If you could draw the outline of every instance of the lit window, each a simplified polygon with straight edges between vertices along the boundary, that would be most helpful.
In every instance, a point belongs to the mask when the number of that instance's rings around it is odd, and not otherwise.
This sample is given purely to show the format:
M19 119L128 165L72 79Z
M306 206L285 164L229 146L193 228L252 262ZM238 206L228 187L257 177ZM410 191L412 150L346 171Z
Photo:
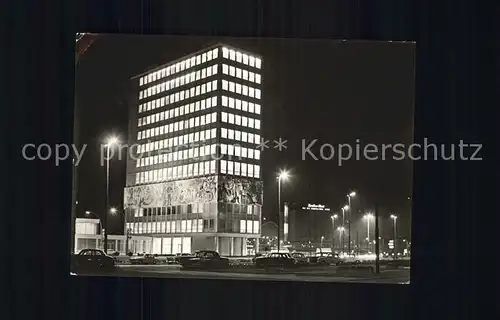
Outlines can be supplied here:
M212 68L210 67L209 66L206 70L207 77L210 77L212 74Z
M139 99L142 99L143 97L143 91L140 91L139 94Z
M255 77L255 82L259 84L261 83L261 78L260 74L256 74Z
M220 145L221 149L221 154L227 154L227 146L226 144L222 144Z
M248 96L253 97L255 96L255 89L251 87L249 87L249 89Z
M144 79L142 76L139 81L139 85L142 86L144 83Z
M250 73L246 70L243 70L242 73L242 77L244 80L248 80L249 74Z
M255 89L255 98L260 99L261 97L261 93L260 89Z
M229 58L229 51L228 49L224 47L225 48L222 48L223 59L224 58Z
M261 68L261 59L257 58L255 58L255 67L259 69Z
M231 98L227 99L229 100L229 106L230 108L234 108L234 105L235 99Z
M231 66L229 68L229 75L233 77L235 76L235 67Z
M240 63L242 62L242 54L240 52L236 52L236 61Z
M247 111L247 108L248 102L244 101L237 100L236 107L236 109L240 110Z
M217 74L218 70L217 69L217 65L213 65L212 68L212 75L213 75Z
M254 124L255 129L260 129L260 120L256 119L255 120L255 126Z
M222 80L222 86L223 90L228 90L228 81L224 80Z
M216 129L214 128L212 129L211 130L211 134L212 138L216 138L217 134L216 136Z
M213 59L217 58L218 56L218 48L212 50L213 55Z
M246 96L248 96L248 87L246 85L242 85L242 94Z
M241 116L237 115L235 117L235 124L239 126L243 125L241 123Z
M237 90L235 90L237 94L242 94L242 86L239 84L237 84L235 85L236 89Z
M254 176L255 178L259 178L260 176L260 166L258 165L254 165Z
M215 96L211 98L211 106L213 107L217 106L217 96L216 98Z
M232 140L234 139L234 130L230 129L228 131L228 138Z
M230 59L234 61L235 59L235 55L236 55L234 50L229 50L229 55Z
M229 82L229 91L234 92L235 92L235 83L231 82Z
M223 74L226 74L227 75L229 71L227 70L229 70L229 66L225 64L224 63L222 70L223 70Z
M228 97L224 96L222 96L222 106L226 106L227 108L228 104Z
M205 123L207 124L211 123L211 118L210 114L206 114L205 117Z
M204 110L206 107L206 101L208 100L209 102L210 100L211 99L207 99L207 100L204 100L200 101L200 108L197 110L195 111Z
M220 163L220 172L224 174L227 173L227 162L225 160L221 160Z
M198 118L200 118L200 125L202 125L202 126L206 124L205 122L205 118L206 117L202 116Z
M246 163L242 163L241 166L241 175L243 176L247 176L247 165ZM241 156L245 157L247 156L243 155Z
M212 50L211 50L207 52L207 61L213 60L212 59Z
M208 54L204 53L203 52L201 62L204 63L207 61L207 55Z
M248 55L244 54L242 54L242 59L243 63L247 65L248 63Z
M256 66L255 65L255 58L251 56L249 58L249 65L252 67Z
M192 119L189 119L189 128L193 128L194 126L194 118L190 118Z
M201 72L201 79L202 79L206 78L207 74L206 76L206 70L208 69L202 69Z
M191 63L189 62L192 60L188 59L186 61L186 69L189 69L191 67Z
M213 83L209 82L205 85L207 85L207 89L206 90L207 92L211 92L212 90L212 85L211 84Z
M206 130L205 132L205 136L206 140L212 139L211 138L211 130Z
M260 158L260 150L254 150L254 159L259 160Z
M212 113L211 117L212 119L212 123L216 122L217 120L217 113Z
M233 139L240 141L241 141L241 131L235 130L235 138Z
M235 162L234 165L234 175L241 175L241 164L239 162Z
M201 87L201 94L205 94L206 92L206 84L202 84Z
M222 138L227 138L227 130L226 128L222 128L221 130L221 134Z
M232 114L228 114L228 122L232 124L234 124L234 115Z
M227 116L228 114L224 112L222 112L221 115L221 121L223 122L227 122L228 120Z
M242 78L242 70L238 68L236 70L236 77L238 78Z
M256 144L257 144L261 143L261 139L259 134L255 134L254 136L254 140Z
M250 148L248 148L248 156L247 154L248 158L249 158L253 159L254 157L254 150Z
M215 81L212 81L212 90L215 90L213 91L217 90L217 80L213 80Z
M232 161L228 161L227 164L227 173L232 175L234 173L233 168L233 163Z
M242 123L241 125L245 127L249 126L248 125L248 118L243 116L242 117ZM244 141L246 142L246 138Z
M197 55L199 56L196 56L196 65L199 65L201 62L201 55Z

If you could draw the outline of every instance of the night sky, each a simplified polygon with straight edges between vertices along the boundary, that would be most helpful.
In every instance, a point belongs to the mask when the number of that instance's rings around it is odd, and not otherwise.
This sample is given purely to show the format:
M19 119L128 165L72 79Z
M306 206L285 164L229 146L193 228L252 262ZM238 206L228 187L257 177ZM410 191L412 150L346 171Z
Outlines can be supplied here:
M348 143L354 146L358 138L362 144L373 143L378 145L400 143L411 145L413 134L414 64L415 45L410 43L316 40L286 40L232 39L195 37L121 36L103 36L94 43L79 62L76 81L78 102L80 106L80 142L88 146L79 168L78 217L88 210L100 213L104 211L105 193L105 168L99 165L99 144L108 134L117 134L124 143L127 139L128 115L127 97L131 77L157 65L166 63L220 41L263 56L262 136L271 141L280 137L287 140L288 149L281 152L271 148L262 153L264 188L264 201L263 216L270 220L275 220L277 204L276 172L281 168L289 168L292 178L282 188L282 199L302 204L321 203L339 211L347 200L345 196L349 190L356 190L359 197L352 203L355 211L373 210L375 204L379 204L383 233L390 232L389 212L400 215L398 233L406 238L409 234L412 187L412 160L397 161L390 159L393 154L389 152L385 161L349 160L338 166L337 159L313 161L309 156L304 162L301 158L302 139L306 139L306 146L312 139L319 139L315 145ZM125 182L125 161L111 160L111 206L122 207ZM121 231L120 219L111 217L108 228L110 233ZM313 148L314 152L319 155L319 148Z

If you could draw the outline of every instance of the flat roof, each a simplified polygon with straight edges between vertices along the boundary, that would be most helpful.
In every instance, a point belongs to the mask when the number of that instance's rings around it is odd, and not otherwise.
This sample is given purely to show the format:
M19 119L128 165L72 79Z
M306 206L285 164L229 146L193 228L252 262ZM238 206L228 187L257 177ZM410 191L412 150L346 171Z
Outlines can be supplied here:
M150 73L164 68L172 65L176 63L210 50L221 47L226 47L230 49L236 50L242 53L253 56L257 58L262 59L262 55L258 54L224 43L220 42L215 43L207 46L201 49L191 53L185 55L176 59L160 65L149 69L141 73L130 78L132 80L133 80L142 76Z

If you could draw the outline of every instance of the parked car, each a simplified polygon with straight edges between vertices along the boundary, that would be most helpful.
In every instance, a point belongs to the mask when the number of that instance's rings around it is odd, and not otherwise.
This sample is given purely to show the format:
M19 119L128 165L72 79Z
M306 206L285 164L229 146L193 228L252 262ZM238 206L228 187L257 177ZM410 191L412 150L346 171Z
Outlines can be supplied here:
M256 258L255 263L256 268L291 268L297 266L296 261L289 253L279 253L270 253L264 256Z
M297 265L306 265L310 262L308 262L308 258L302 253L294 252L296 253L291 253L291 257L294 259L295 259Z
M78 254L72 255L71 259L72 269L76 271L76 270L95 269L103 269L101 270L111 269L115 266L115 262L114 258L104 253L104 251L97 249L82 249Z
M200 251L197 251L194 255L190 256L186 256L180 257L179 262L183 268L190 269L198 268L203 269L218 269L229 268L229 259L221 257L216 251L204 250Z
M334 253L323 253L321 254L317 254L317 262L318 264L327 265L337 265L342 263L342 259L340 258L338 254Z
M174 258L175 263L179 264L181 259L186 257L190 257L193 255L189 253L177 253Z
M157 259L155 259L154 255L150 254L144 254L146 255L134 256L130 257L130 263L134 265L139 265L137 264L144 265L148 265L157 264Z

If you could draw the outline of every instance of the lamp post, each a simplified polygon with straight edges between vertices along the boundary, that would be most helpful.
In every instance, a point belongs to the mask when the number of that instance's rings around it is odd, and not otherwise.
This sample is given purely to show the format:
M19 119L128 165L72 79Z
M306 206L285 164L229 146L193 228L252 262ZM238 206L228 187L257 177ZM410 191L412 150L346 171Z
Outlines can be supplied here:
M332 222L332 253L335 249L335 240L334 242L335 234L335 222L339 215L335 214L331 216Z
M396 260L397 258L397 217L398 219L397 215L393 214L392 213L390 217L393 221L393 228L394 246L394 256Z
M348 250L350 254L351 250L351 227L352 213L351 198L352 198L357 194L354 192L352 192L347 195L348 200L349 214L348 224L349 222L348 229L348 242L349 240L348 246Z
M106 165L106 191L104 217L104 228L107 229L107 219L109 208L109 183L110 161L110 152L111 148L114 144L118 143L118 139L115 137L111 137L107 139L106 146L107 150ZM108 241L107 232L105 232L104 237L104 252L107 253L108 245Z
M324 236L321 236L320 251L322 251L323 246Z
M367 243L367 247L369 250L370 240L370 220L373 219L373 215L372 213L368 213L364 215L364 218L367 222L367 239L366 237Z
M281 181L283 180L287 180L289 176L287 172L282 170L279 174L277 178L278 182L278 235L277 239L278 243L277 242L278 254L280 251L280 238L281 218Z

